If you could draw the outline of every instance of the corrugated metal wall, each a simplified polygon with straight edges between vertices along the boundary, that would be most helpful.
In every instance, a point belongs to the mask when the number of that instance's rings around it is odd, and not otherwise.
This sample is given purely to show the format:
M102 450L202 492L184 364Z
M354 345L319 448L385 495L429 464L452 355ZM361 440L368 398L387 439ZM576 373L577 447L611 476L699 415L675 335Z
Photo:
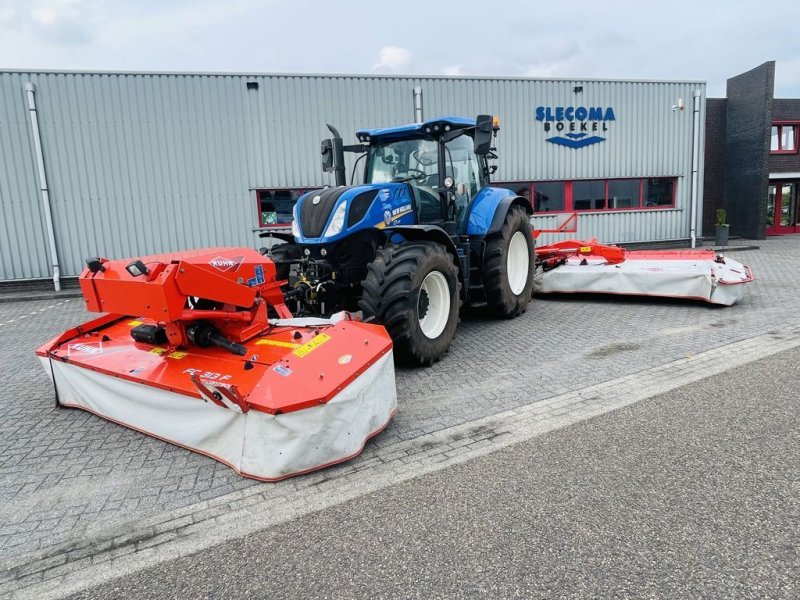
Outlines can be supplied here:
M283 76L0 72L0 280L50 277L49 261L23 86L26 81L34 82L62 275L78 275L87 255L121 257L207 245L255 245L256 203L250 188L315 185L331 182L319 169L319 140L327 135L326 122L336 125L347 142L357 128L413 122L413 88L419 85L423 91L425 118L447 114L473 115L487 112L502 115L502 128L498 141L500 169L494 179L550 179L643 176L679 176L677 210L656 213L648 211L581 217L581 230L606 241L636 241L688 237L692 89L705 86L689 83L553 81L509 79L336 76ZM537 105L613 106L617 117L605 143L577 150L550 145L532 113ZM685 111L671 111L679 97L687 104ZM247 89L246 82L258 82L258 90Z

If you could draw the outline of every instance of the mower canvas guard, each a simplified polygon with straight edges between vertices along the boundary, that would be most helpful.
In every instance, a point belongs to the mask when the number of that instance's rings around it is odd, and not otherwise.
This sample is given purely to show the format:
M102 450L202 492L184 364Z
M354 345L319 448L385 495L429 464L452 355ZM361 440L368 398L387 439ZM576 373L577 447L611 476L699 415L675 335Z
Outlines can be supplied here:
M349 459L359 453L368 439L386 427L397 407L391 340L383 327L354 320L346 313L330 319L294 319L285 305L273 262L248 248L216 248L144 257L131 262L92 258L79 279L87 310L109 313L67 331L36 350L54 385L57 404L87 410L109 420L217 459L246 477L275 481Z
M534 294L564 293L593 293L680 298L703 301L713 304L729 306L739 301L744 294L744 284L754 281L754 277L749 267L710 249L676 250L627 250L617 246L601 244L594 239L588 241L568 240L536 248L537 273L534 282Z

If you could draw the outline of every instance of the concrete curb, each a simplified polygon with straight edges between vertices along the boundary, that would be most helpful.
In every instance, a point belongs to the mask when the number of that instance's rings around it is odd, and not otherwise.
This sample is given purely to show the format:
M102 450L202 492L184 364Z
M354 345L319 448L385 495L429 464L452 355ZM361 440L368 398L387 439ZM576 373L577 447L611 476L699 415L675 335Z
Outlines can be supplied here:
M0 294L0 304L5 303L61 299L78 298L82 296L80 289L57 292L27 292Z

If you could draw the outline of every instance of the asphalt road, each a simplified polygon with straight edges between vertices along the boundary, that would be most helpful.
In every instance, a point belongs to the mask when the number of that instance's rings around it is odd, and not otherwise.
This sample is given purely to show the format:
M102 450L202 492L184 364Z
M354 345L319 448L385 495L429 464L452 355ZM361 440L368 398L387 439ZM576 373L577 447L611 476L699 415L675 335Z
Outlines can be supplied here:
M430 474L188 557L177 559L79 594L74 598L229 597L297 598L453 598L654 597L797 598L800 593L800 377L798 348L634 405L439 472Z

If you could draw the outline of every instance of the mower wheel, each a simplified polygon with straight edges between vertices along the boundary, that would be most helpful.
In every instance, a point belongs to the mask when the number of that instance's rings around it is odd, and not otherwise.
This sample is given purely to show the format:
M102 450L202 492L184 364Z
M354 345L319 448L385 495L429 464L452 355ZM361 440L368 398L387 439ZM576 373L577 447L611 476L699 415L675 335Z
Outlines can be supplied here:
M524 312L531 297L534 274L534 245L529 218L522 207L512 206L508 212L500 232L486 241L482 274L488 310L495 316L502 318L513 318Z
M368 274L362 285L363 291L360 305L365 317L372 317L385 326L393 341L395 357L399 363L418 366L431 364L437 361L448 351L456 332L461 301L458 271L453 257L442 245L431 242L416 242L387 246L378 250L375 260L368 265Z
M300 248L294 243L288 242L273 246L268 252L267 257L275 261L298 261L301 257L301 253ZM276 264L276 280L288 280L291 268L291 264Z

